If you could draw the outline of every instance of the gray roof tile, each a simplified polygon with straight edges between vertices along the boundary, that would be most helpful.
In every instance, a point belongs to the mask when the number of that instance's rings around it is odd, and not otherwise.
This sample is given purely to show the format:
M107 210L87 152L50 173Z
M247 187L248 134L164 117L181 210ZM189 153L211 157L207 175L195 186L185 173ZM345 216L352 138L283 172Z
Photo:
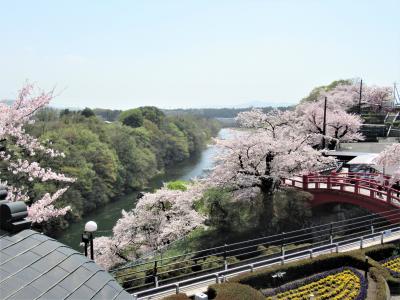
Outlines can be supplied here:
M110 276L105 272L98 272L86 282L85 283L87 286L95 290L97 290L107 283L110 278Z
M17 273L15 276L20 279L26 282L30 282L35 279L39 277L41 273L32 268L28 267L22 271Z
M41 294L41 292L33 287L31 286L27 286L19 291L9 298L11 300L11 299L16 300L29 299L33 299Z
M70 274L66 279L60 282L60 286L61 286L69 291L73 291L76 288L82 283L89 279L92 274L93 276L93 273L84 268L80 267L75 272L71 273Z
M38 289L44 292L48 290L54 285L57 285L59 281L61 281L64 277L68 277L68 273L62 269L58 267L56 267L49 272L41 276L30 284L34 286Z
M111 299L116 296L120 299L132 299L110 275L93 262L74 250L46 236L31 230L25 230L17 234L0 236L0 276L4 281L0 283L0 299L12 294L12 299L31 299L40 296L40 299L58 299L68 297L68 299L89 299L93 296L97 299Z
M71 248L67 247L60 247L56 250L62 253L67 256L68 256L74 253L78 253L78 252Z
M1 253L0 258L0 265L11 258L13 256L9 255L5 254L6 253Z
M41 296L39 299L43 300L46 299L52 300L57 299L62 299L66 297L69 293L68 291L63 288L59 286L56 286Z
M63 246L62 245L52 240L48 240L34 248L30 251L34 252L39 255L43 256L56 249L59 247Z
M15 262L17 261L12 260L11 261L7 261L7 262L1 265L1 268L6 271L10 273L14 273L21 269L21 267Z
M10 240L5 238L1 238L0 241L0 249L3 249L8 246L14 243L14 242Z
M77 299L75 300L85 299L89 299L96 294L96 291L93 290L84 285L83 285L75 291L68 297L66 299L70 300Z
M31 265L31 267L41 272L43 272L47 271L56 266L65 259L65 256L60 253L56 251L54 251L45 256L41 259Z
M108 285L106 285L92 298L95 299L103 299L101 300L108 299L112 299L120 292L116 290L115 289Z
M67 271L71 272L84 263L89 261L83 256L81 255L71 255L71 256L66 259L66 260L59 264L60 267Z
M2 278L2 279L9 275L10 273L0 268L0 278Z
M43 234L37 233L38 234L34 234L30 236L30 238L40 241L45 241L49 240L49 237Z
M10 246L7 246L7 248L3 249L2 252L9 255L16 255L21 253L35 245L39 243L39 241L33 240L29 238L25 238L27 239L22 240L19 242Z
M26 283L20 279L13 277L11 277L0 283L0 287L3 291L3 288L6 292L6 294L4 295L1 296L4 297L5 297L11 294L16 291L20 288Z

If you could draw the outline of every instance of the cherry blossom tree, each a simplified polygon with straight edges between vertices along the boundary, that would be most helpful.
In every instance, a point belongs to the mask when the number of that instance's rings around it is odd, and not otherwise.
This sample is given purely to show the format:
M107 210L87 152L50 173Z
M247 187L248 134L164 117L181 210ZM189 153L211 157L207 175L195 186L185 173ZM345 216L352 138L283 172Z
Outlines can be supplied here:
M8 191L6 200L13 201L24 201L28 203L28 216L33 223L40 223L48 220L52 218L66 214L70 207L57 208L54 206L55 202L67 189L67 184L74 182L75 179L54 171L48 168L43 168L35 159L39 153L49 158L63 157L64 154L49 147L42 143L37 139L25 132L24 125L34 122L33 117L36 112L48 104L53 97L53 91L47 92L37 92L32 84L26 84L20 91L15 101L10 105L0 102L0 184L5 185ZM30 199L26 186L26 184L36 182L52 182L60 188L54 194L46 193L40 199ZM10 181L16 182L18 185L8 183Z
M379 155L374 161L377 165L387 168L389 168L393 169L393 173L391 182L394 183L400 181L400 143L397 143L387 147L384 151L382 151Z
M329 100L329 102L337 108L340 108L347 111L359 106L360 98L360 85L356 83L350 84L342 84L329 91L321 93L318 99L321 103L326 96ZM361 92L361 105L375 112L381 112L385 109L391 108L390 103L393 98L393 91L391 87L383 86L371 86L363 85Z
M326 129L325 136L323 137L324 109L324 101L321 101L303 104L297 107L296 114L297 112L299 123L299 128L309 134L315 134L315 143L316 145L320 144L322 140L321 137L324 138L328 141L328 149L334 149L338 142L350 142L363 140L363 136L359 131L362 124L362 119L357 115L348 113L329 98L326 116Z
M370 86L365 89L364 96L365 101L368 107L372 110L376 112L382 112L385 108L390 110L391 106L390 102L391 102L393 98L393 91L391 87Z
M249 112L240 113L237 120L244 126L251 129L237 132L235 137L225 140L217 140L217 144L221 149L221 153L217 159L217 166L206 180L210 186L219 187L231 190L236 199L252 199L261 194L266 212L265 218L271 218L273 214L272 197L275 191L281 185L281 179L316 171L335 163L332 158L324 157L321 152L312 148L313 134L305 134L296 129L296 124L290 121L294 115L277 112L273 112L265 114L258 110Z
M113 235L110 237L99 237L94 240L96 262L107 269L121 263L126 262L148 251L157 250L184 236L203 223L204 217L197 212L193 207L195 201L201 198L203 190L200 185L191 184L186 191L178 190L171 190L166 187L161 188L154 193L147 193L141 198L138 201L135 208L128 212L122 211L122 218L118 220L113 229Z

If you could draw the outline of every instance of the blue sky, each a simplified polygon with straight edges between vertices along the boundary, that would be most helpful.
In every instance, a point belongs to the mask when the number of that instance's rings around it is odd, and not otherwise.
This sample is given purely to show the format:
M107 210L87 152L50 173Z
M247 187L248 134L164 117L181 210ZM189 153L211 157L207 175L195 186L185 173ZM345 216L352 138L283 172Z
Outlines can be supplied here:
M394 0L241 0L191 0L71 1L14 1L0 0L0 80L0 99L12 98L27 78L46 90L56 85L60 93L53 104L74 107L99 107L123 109L146 105L154 105L165 108L180 107L212 107L233 106L254 101L281 103L295 103L317 85L326 84L336 79L362 77L368 84L391 85L396 81L400 83L400 0Z

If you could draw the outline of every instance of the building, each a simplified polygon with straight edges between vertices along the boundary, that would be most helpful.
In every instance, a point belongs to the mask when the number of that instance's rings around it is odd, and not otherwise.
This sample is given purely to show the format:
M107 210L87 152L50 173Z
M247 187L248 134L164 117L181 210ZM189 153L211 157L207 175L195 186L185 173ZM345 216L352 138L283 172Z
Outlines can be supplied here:
M111 275L85 256L69 247L45 235L30 229L30 222L26 219L27 213L26 205L22 202L9 202L2 200L0 204L0 299L105 299L111 299L120 300L134 298L122 288ZM0 191L0 197L4 195L4 191Z

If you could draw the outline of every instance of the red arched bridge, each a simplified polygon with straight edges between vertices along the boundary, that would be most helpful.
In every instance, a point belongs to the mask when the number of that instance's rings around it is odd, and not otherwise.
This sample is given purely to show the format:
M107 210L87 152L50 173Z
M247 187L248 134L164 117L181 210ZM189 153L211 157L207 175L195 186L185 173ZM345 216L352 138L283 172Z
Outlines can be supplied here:
M400 209L400 191L390 186L389 183L390 177L377 174L365 173L339 173L333 172L327 175L317 174L304 175L301 177L294 177L290 179L283 179L283 183L288 186L299 188L307 191L314 195L311 205L316 206L329 203L349 203L364 208L373 213L379 214L391 221L395 221L384 215L383 213L392 210Z

